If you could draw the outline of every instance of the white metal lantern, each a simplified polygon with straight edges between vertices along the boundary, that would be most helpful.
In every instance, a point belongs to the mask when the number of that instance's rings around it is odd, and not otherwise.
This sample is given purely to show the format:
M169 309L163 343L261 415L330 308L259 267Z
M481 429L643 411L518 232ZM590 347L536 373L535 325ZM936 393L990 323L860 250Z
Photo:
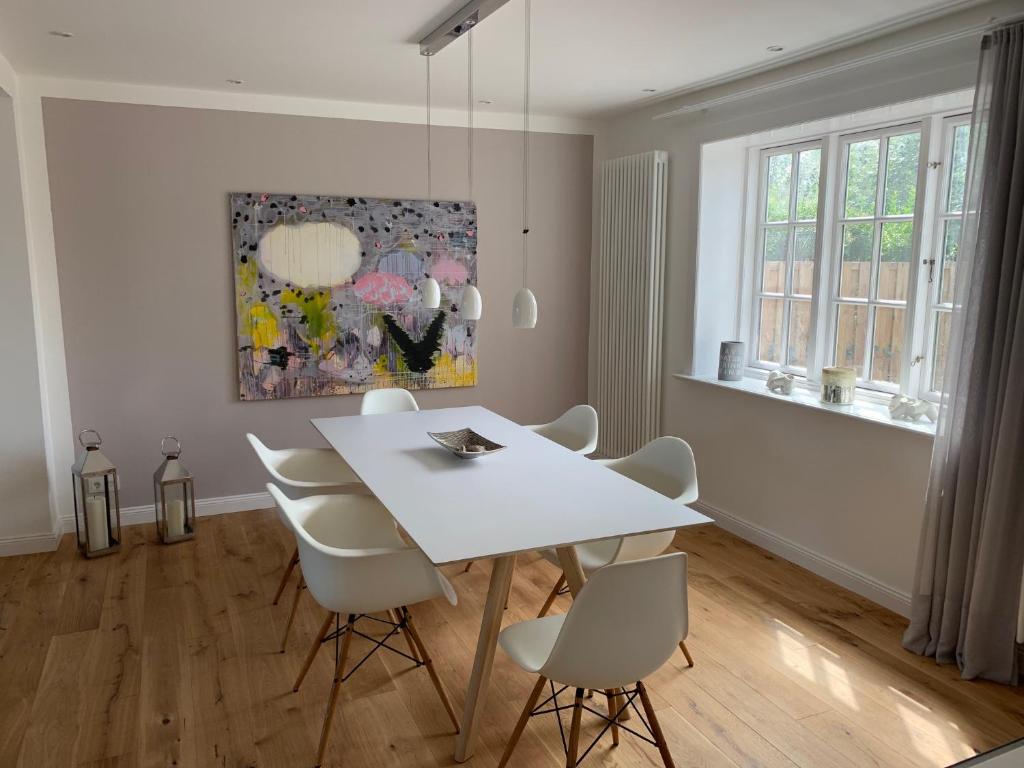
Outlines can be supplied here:
M86 429L79 432L78 439L83 449L72 468L77 546L89 558L115 553L120 550L120 514L117 470L98 448L103 443L100 435L95 429Z
M165 458L154 474L154 504L157 533L163 543L169 544L194 538L195 506L195 496L192 474L180 463L181 445L176 437L168 436L161 441L161 453Z

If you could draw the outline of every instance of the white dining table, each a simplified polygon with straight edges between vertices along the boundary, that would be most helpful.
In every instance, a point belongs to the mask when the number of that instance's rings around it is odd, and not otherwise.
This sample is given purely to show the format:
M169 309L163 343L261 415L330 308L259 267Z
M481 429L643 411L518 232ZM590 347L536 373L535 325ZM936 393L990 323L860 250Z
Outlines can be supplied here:
M682 528L712 522L709 518L481 406L472 406L386 414L311 419L313 425L342 457L432 563L438 566L474 560L494 559L484 611L455 754L456 762L468 760L472 755L517 553L555 547L573 595L582 588L584 578L573 545L595 540ZM426 433L458 430L467 427L506 449L477 459L460 459L433 441Z

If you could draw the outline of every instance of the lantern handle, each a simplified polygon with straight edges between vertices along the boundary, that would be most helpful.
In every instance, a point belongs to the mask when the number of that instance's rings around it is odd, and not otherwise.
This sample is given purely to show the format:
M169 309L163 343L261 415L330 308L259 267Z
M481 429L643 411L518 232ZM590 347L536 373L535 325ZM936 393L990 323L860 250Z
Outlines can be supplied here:
M96 429L86 428L79 432L78 436L78 440L82 446L86 448L99 446L102 442L101 434ZM90 433L95 435L95 441L86 441L82 438Z
M176 458L181 454L181 445L179 440L173 436L165 436L161 441L161 454L168 457ZM164 447L167 441L173 441L175 446L172 450L169 451Z

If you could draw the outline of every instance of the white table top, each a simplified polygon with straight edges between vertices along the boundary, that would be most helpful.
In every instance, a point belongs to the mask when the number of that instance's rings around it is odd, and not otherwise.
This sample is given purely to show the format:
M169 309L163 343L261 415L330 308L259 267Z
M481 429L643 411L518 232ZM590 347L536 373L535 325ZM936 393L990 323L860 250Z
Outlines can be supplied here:
M440 565L619 536L653 532L712 522L708 518L482 407L472 406L390 414L312 419L312 423L384 505L434 564ZM474 459L461 459L435 443L426 432L450 431L466 427L508 448L498 453Z

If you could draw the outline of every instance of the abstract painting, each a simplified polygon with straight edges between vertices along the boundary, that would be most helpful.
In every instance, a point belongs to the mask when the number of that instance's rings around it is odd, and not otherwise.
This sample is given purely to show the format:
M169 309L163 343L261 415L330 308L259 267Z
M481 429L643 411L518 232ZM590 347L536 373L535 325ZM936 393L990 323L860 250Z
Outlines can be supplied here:
M476 284L477 237L475 204L469 202L379 199L342 196L255 193L231 193L230 206L236 296L239 391L243 401L358 393L381 387L421 389L473 386L477 383L476 322L460 318L459 305L465 284ZM441 307L424 308L419 283L431 276L441 285Z

